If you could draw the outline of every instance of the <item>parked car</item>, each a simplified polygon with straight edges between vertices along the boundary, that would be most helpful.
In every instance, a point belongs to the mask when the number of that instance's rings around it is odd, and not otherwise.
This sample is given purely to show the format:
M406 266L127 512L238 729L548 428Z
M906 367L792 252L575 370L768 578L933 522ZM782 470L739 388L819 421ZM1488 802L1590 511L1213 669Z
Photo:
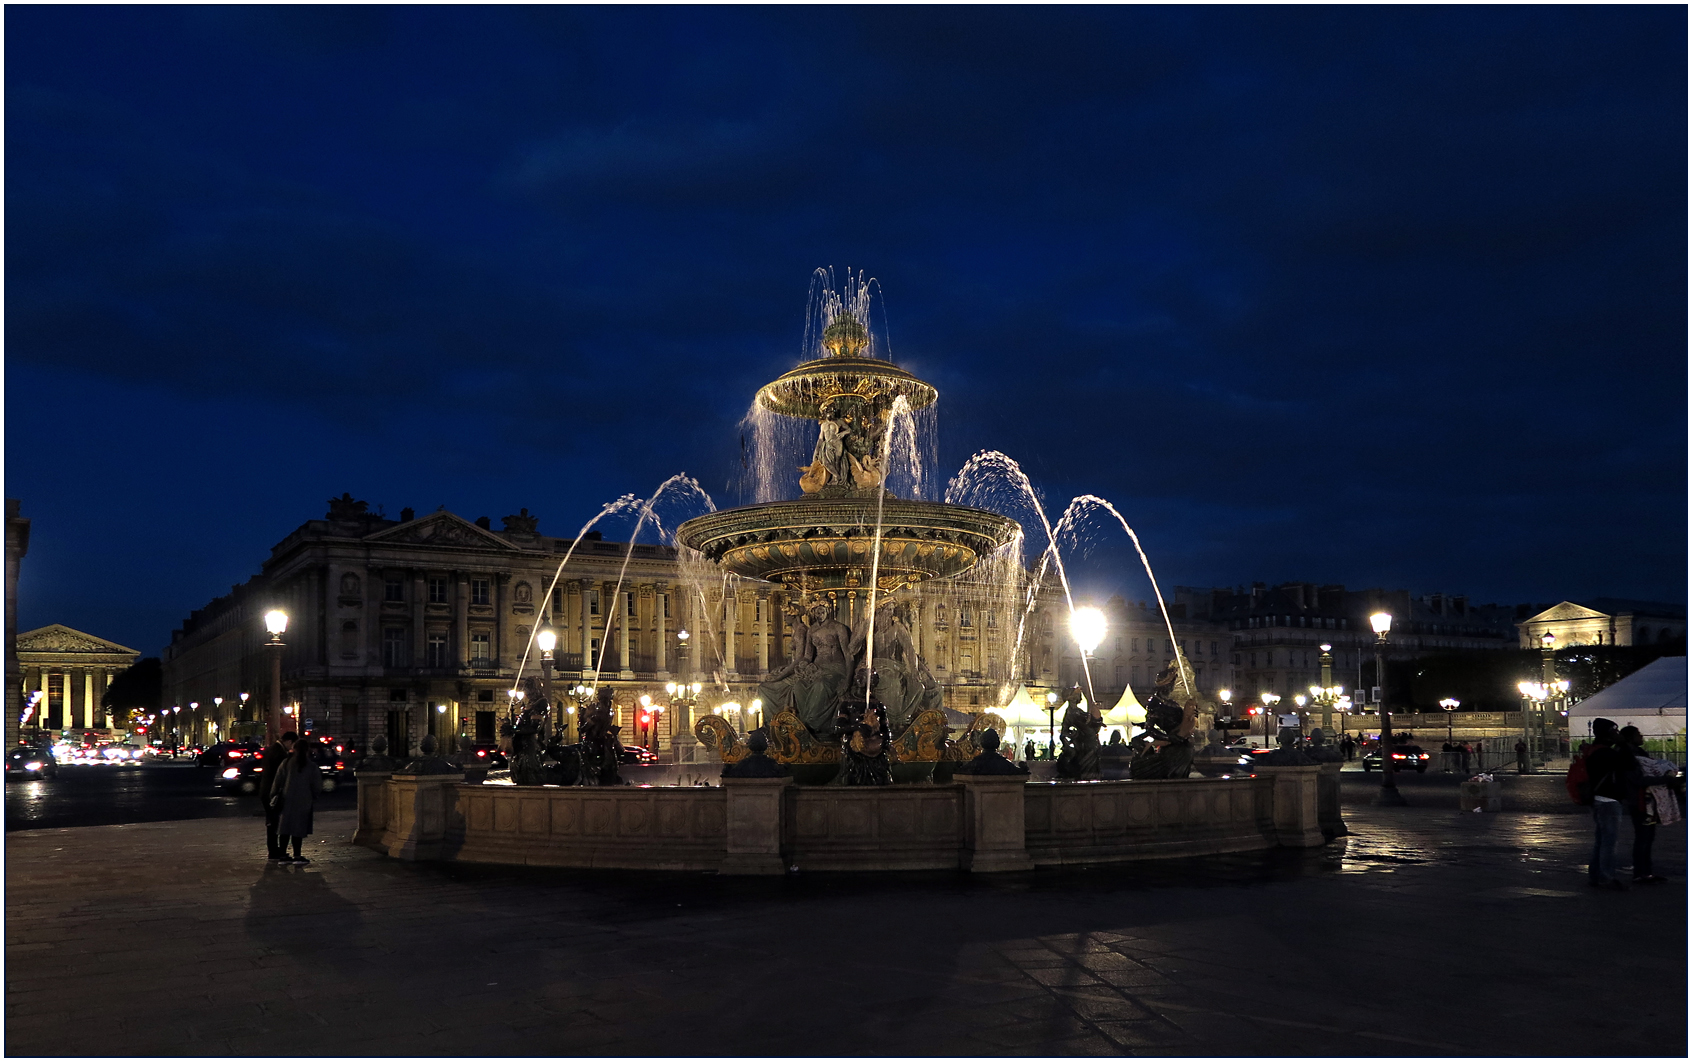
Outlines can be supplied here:
M1249 770L1254 769L1254 765L1260 762L1274 750L1267 747L1246 745L1237 747L1239 754L1237 764Z
M1393 746L1391 754L1397 770L1414 770L1418 773L1425 773L1432 757L1418 745L1401 744ZM1377 748L1365 754L1362 759L1362 767L1365 772L1382 769L1381 751Z
M43 746L30 746L26 745L12 749L5 759L4 776L8 779L15 777L31 780L48 779L56 778L58 764L51 749Z
M478 764L486 766L492 769L503 769L509 766L508 759L496 743L486 742L474 744L473 749Z

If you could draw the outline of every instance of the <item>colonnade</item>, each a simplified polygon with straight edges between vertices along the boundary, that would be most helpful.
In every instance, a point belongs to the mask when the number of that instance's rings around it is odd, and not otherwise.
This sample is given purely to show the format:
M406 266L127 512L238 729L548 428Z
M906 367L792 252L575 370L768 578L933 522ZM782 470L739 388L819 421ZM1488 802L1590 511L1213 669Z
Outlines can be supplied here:
M23 696L26 702L31 691L41 690L44 695L26 726L58 729L111 728L115 722L100 704L104 692L122 668L113 666L39 665L24 664ZM57 677L57 697L53 696L53 677ZM53 708L58 708L57 723L50 713Z

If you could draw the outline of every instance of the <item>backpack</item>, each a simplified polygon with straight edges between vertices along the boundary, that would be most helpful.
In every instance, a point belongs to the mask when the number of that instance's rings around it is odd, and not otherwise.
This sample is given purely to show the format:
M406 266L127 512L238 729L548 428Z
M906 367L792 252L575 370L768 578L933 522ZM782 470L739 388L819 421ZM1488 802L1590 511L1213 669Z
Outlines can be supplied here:
M1567 790L1574 803L1588 807L1593 804L1593 783L1587 771L1587 758L1591 751L1574 758L1567 772L1565 782Z

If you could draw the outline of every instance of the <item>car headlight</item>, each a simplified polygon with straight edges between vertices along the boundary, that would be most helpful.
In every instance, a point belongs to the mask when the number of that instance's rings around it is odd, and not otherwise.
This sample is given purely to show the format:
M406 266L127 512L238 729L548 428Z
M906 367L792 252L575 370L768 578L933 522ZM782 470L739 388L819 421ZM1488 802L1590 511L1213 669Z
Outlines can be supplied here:
M31 761L24 764L26 770L34 772L34 771L38 771L43 767L43 763L39 761Z
M233 779L239 776L239 769L231 767L227 769L221 774L224 779Z

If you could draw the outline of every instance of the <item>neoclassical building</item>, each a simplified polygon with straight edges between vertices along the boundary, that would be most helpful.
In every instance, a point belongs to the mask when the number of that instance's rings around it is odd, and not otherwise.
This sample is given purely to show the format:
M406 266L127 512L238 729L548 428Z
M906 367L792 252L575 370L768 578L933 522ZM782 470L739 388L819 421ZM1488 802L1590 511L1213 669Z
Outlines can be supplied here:
M1545 634L1552 634L1556 649L1579 645L1613 645L1626 646L1666 644L1686 638L1686 612L1685 607L1666 603L1609 598L1596 598L1581 602L1565 601L1527 618L1517 625L1521 648L1540 648Z
M273 547L259 574L189 616L163 653L166 705L177 705L202 737L213 720L222 732L239 719L259 719L270 694L271 661L262 616L277 607L291 617L281 653L282 699L297 720L317 730L366 738L385 733L394 747L413 746L425 733L493 740L516 675L538 675L540 663L530 637L541 624L556 631L554 697L580 684L614 688L626 739L638 740L635 704L642 693L671 708L657 722L656 744L690 746L692 717L726 702L750 705L759 682L790 659L788 593L778 585L686 576L675 548L604 541L591 532L580 541L543 535L527 509L503 519L501 529L442 510L421 517L405 509L398 520L371 513L367 504L343 495L322 519L307 521ZM947 706L963 712L995 706L1020 683L1039 691L1081 681L1080 660L1068 632L1060 590L1040 593L1017 642L1019 609L962 591L924 595L913 612L913 641L944 689ZM1157 613L1112 600L1112 631L1091 665L1099 698L1111 704L1127 683L1145 692L1169 653L1169 634ZM1207 691L1227 681L1225 634L1214 623L1181 619L1176 630ZM704 687L694 711L664 694L666 682L697 682Z
M115 721L101 705L102 696L116 675L134 664L141 655L135 650L58 623L16 635L16 654L21 677L21 695L26 704L38 692L27 721L20 721L24 733L52 732L56 735L69 731L112 731Z

